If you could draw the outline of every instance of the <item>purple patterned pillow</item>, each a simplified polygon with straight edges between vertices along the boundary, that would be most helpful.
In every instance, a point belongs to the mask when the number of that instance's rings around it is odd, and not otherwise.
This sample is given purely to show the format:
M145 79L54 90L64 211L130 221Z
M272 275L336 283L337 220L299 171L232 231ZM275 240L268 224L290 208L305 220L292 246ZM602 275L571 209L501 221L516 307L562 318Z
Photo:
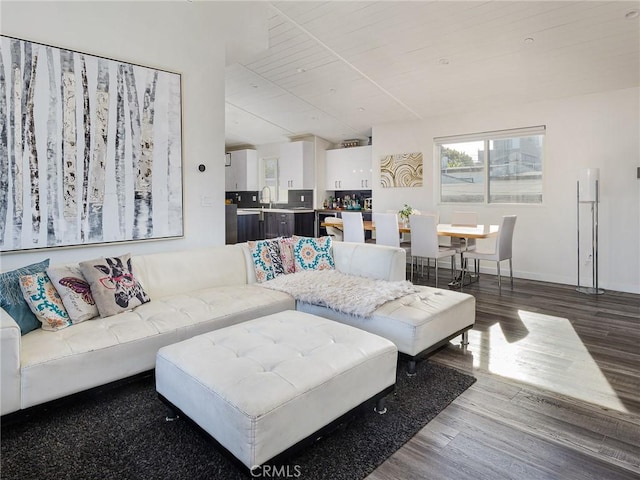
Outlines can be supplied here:
M74 324L96 317L100 314L91 293L90 286L82 274L79 265L65 265L47 268L47 273L51 281L58 292L70 318Z

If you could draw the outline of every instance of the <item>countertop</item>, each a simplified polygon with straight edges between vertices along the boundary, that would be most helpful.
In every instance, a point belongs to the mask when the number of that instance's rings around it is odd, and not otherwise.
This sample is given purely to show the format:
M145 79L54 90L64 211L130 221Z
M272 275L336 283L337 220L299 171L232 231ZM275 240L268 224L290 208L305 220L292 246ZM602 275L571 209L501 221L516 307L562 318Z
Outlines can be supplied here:
M296 214L301 213L314 213L314 209L308 208L299 208L295 207L293 208L252 208L238 209L237 213L240 215L258 214L262 212L269 213L269 212L276 213L292 213Z
M361 209L357 210L351 209L320 209L316 211L319 213L334 213L351 212L355 212L370 213L373 211L370 209Z

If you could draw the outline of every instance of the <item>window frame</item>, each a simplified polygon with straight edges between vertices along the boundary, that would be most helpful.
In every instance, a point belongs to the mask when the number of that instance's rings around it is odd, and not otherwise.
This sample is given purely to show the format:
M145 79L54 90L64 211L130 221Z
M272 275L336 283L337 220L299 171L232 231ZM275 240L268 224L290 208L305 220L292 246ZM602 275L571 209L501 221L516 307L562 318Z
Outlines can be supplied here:
M506 205L529 206L544 206L545 194L545 175L546 125L536 125L536 126L474 133L448 136L434 137L433 142L434 165L435 175L438 179L437 186L434 190L436 195L435 203L439 205L453 206L460 205L502 206ZM527 137L530 136L542 136L541 157L541 176L541 202L490 202L491 187L490 182L490 141ZM483 179L484 183L482 193L483 201L442 201L442 171L440 150L443 145L455 143L465 143L467 142L483 142L485 154L483 160Z

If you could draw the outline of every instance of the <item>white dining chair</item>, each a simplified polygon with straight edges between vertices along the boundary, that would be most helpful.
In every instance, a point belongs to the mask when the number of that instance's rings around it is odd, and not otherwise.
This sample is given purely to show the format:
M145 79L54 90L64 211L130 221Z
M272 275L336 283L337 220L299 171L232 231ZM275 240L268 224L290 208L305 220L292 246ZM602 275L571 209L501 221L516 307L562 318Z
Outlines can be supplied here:
M454 226L471 226L475 227L478 223L478 216L477 212L459 211L454 211L452 215L451 224Z
M509 260L511 288L513 288L512 248L514 229L517 217L516 215L508 215L502 217L497 239L493 251L463 251L462 255L463 259L462 286L464 283L464 275L469 272L464 260L471 259L478 262L478 265L481 260L487 260L496 262L498 279L499 290L501 293L501 279L500 262L504 260ZM476 275L479 269L477 264L476 269Z
M410 226L412 235L411 248L411 281L413 281L413 271L416 258L422 258L427 259L427 270L430 266L429 264L432 257L435 261L435 271L436 279L435 286L438 287L438 259L450 256L451 262L452 278L454 278L456 269L455 260L457 253L455 249L440 247L438 243L437 224L436 216L432 215L410 215Z
M343 233L342 229L343 225L343 221L335 216L329 216L324 218L323 222L326 224L333 224L336 226L330 225L326 225L325 228L328 236L332 237L333 241L343 241Z
M375 225L375 230L376 244L400 247L400 238L398 222L398 215L395 213L381 213L373 212L373 221Z
M343 241L348 242L353 242L364 243L365 241L363 217L361 212L342 212L341 216L343 221Z
M459 211L454 211L452 215L451 222L451 226L477 227L478 223L478 216L477 212ZM458 252L476 250L476 239L468 239L455 237L451 237L450 248L456 248Z

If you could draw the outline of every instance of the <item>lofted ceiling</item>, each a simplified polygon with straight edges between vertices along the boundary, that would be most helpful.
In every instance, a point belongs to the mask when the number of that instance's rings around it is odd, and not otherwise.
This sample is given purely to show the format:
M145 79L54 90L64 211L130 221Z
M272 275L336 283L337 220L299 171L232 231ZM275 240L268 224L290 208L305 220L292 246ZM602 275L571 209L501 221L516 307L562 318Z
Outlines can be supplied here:
M640 86L640 1L509 1L322 2L296 1L268 3L268 48L226 68L226 147L283 142L302 135L316 135L336 144L348 139L367 139L373 125L391 122L418 120L433 116L486 109L499 105L516 105L534 101Z

